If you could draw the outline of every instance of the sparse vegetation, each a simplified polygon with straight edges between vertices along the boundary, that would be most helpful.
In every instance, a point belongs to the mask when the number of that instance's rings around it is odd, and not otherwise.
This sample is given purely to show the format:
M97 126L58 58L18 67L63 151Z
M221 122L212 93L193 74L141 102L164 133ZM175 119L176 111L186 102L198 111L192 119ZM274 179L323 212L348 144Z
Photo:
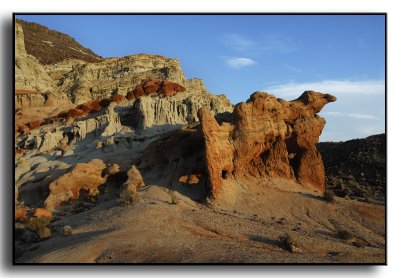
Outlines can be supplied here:
M137 192L133 193L130 192L126 190L124 190L120 193L119 203L123 206L132 206L137 204L140 202L140 198Z
M347 240L353 239L354 237L352 233L346 230L339 230L337 233L337 234L340 239Z
M25 37L25 47L27 52L35 57L43 64L52 64L57 63L69 58L69 59L73 58L91 62L96 62L100 60L100 57L91 50L82 46L73 38L67 35L50 29L37 23L18 20L18 22L22 25Z
M29 229L37 232L45 228L50 224L51 218L45 217L31 217L25 226Z
M287 233L279 238L280 244L282 248L289 251L293 253L300 253L301 251L301 249L299 247L299 240L297 236L294 233L288 232Z
M353 243L353 245L359 248L365 247L366 246L366 242L365 241L360 239L356 239Z
M328 190L327 189L324 193L324 198L326 202L330 203L334 203L335 201L335 195L332 191Z

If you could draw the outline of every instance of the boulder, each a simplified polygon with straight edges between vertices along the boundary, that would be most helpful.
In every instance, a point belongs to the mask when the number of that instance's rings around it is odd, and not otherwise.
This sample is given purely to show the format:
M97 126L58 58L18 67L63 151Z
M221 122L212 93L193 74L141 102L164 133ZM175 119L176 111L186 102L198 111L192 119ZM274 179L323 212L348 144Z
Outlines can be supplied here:
M82 190L87 192L88 196L94 196L98 194L98 186L106 182L106 176L102 176L102 172L106 169L106 163L105 165L101 159L94 159L87 163L79 163L69 172L52 182L49 186L50 193L49 194L45 201L45 209L52 211L53 210L58 207L64 202L78 199Z
M52 236L52 232L50 228L46 227L42 227L44 228L39 229L37 232L38 235L41 240L44 240L50 238Z
M145 184L143 179L140 173L136 167L135 165L132 165L130 169L127 173L128 178L127 179L125 183L123 184L122 188L122 192L125 192L129 194L133 194L137 192L137 189L144 186Z
M126 100L125 96L124 96L120 94L116 94L111 97L111 101L115 102L117 103L122 102Z
M112 164L108 169L108 175L110 175L111 176L116 174L120 172L120 166L117 164Z
M33 217L39 217L52 218L52 212L46 209L42 208L37 208L34 210Z
M139 84L136 87L132 92L135 98L138 98L142 96L153 95L158 95L162 97L173 96L177 94L178 92L182 92L186 91L186 88L181 85L165 80L159 80L149 79L143 81ZM128 98L132 98L131 94Z

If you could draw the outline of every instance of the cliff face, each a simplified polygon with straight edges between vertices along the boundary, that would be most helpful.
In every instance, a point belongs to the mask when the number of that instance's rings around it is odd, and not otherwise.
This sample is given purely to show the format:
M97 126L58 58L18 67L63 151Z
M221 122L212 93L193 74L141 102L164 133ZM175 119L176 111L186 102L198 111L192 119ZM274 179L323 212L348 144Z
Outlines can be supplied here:
M201 131L204 137L206 170L209 180L209 186L212 196L217 197L225 181L230 179L245 180L249 177L255 178L280 177L296 180L305 186L321 193L325 190L325 177L323 163L320 155L316 148L319 137L325 124L325 120L317 115L325 104L337 100L331 95L309 91L303 93L298 99L288 102L265 93L254 93L246 103L241 103L236 106L229 120L219 124L206 108L200 109L199 116L201 123Z
M133 112L136 116L136 120L135 127L140 130L156 129L160 128L167 129L170 127L179 126L187 124L192 124L199 121L197 114L200 108L206 107L211 111L213 115L226 112L232 112L233 106L227 98L223 95L217 96L206 93L195 94L191 93L180 93L172 98L154 98L149 96L140 98L134 105Z
M135 55L118 59L114 58L105 60L98 63L83 63L77 64L73 60L69 65L66 60L62 63L46 67L47 72L56 79L60 93L69 97L73 103L80 104L98 98L106 98L116 93L125 95L145 79L156 79L167 80L184 86L186 81L178 60L167 58L161 56L141 55Z
M96 99L108 98L115 94L119 94L125 96L145 80L166 80L185 87L186 92L194 94L207 92L201 80L197 79L187 80L184 75L178 60L157 55L138 54L121 58L111 58L105 59L101 58L89 50L81 46L65 34L49 30L42 26L21 21L16 21L16 58L15 62L16 76L15 86L16 90L16 108L50 106L56 104L60 101L68 101L77 105ZM23 33L27 31L27 38ZM70 51L63 51L66 47Z
M46 72L43 67L34 56L32 56L26 52L24 41L24 33L21 25L16 22L15 29L15 90L16 108L35 106L44 106L46 102L50 101L52 99L63 98L57 95L57 89L55 83Z

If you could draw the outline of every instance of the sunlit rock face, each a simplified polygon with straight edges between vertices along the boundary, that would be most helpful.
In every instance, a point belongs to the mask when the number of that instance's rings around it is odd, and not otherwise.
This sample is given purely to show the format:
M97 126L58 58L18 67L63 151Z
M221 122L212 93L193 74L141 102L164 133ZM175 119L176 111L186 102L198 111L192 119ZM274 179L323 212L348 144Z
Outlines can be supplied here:
M324 169L321 156L316 148L320 135L325 124L325 120L317 115L324 105L337 99L333 96L316 92L306 91L297 99L289 102L275 97L266 93L258 92L254 93L247 102L238 104L228 120L218 123L216 118L205 108L199 109L199 116L201 124L200 129L204 139L205 160L209 186L212 196L217 197L225 181L230 179L245 180L249 177L257 178L272 177L281 177L296 180L305 186L322 193L325 189L324 178Z

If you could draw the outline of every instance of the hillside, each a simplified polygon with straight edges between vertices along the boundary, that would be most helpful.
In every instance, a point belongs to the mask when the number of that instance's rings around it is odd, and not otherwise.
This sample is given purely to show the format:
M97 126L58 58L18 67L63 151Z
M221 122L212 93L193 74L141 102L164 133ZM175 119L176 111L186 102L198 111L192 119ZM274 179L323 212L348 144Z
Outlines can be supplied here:
M33 22L29 22L22 20L17 20L17 22L21 24L24 31L25 41L25 45L27 53L37 58L40 63L45 65L58 63L66 59L76 59L88 62L96 62L101 61L102 58L91 50L82 46L73 38L63 33L53 30L51 30L44 26Z
M380 134L361 139L356 139L343 142L323 142L318 144L318 149L323 157L326 176L326 184L327 188L333 191L339 196L346 196L370 202L384 203L386 194L386 134Z

